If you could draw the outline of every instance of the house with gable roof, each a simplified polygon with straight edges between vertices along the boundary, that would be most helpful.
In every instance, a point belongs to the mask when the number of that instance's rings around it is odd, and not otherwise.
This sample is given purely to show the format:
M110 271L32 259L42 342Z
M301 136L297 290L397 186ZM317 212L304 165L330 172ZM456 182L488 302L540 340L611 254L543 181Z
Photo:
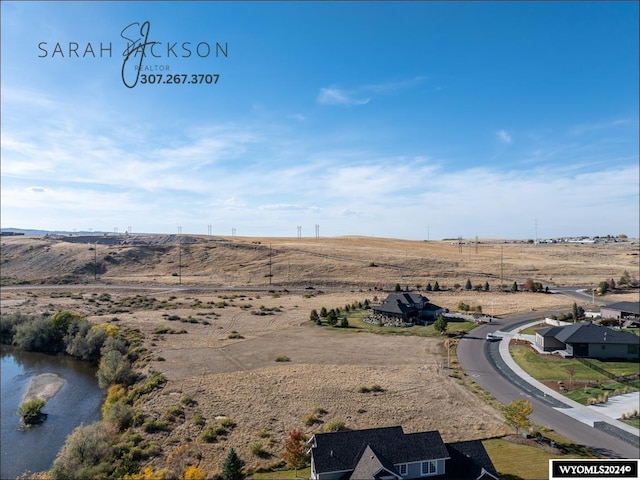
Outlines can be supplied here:
M408 323L425 323L429 321L433 321L442 313L446 313L445 309L429 302L428 298L416 293L402 292L404 293L392 293L379 305L372 308L375 315Z
M600 359L627 359L631 360L639 358L640 344L640 337L631 333L612 329L608 327L588 322L581 322L569 325L549 327L536 330L535 342L537 347L544 351L561 351L565 356L584 357Z
M433 431L405 434L401 426L388 427L314 434L310 440L311 472L311 480L404 480L428 478L441 479L499 479L498 475L480 440L445 444L438 431Z

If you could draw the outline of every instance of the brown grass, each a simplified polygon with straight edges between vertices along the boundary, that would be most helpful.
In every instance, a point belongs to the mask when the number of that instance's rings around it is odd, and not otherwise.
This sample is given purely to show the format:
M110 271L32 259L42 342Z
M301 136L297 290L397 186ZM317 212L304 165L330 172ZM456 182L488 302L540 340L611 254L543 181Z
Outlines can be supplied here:
M425 338L346 332L309 324L310 309L342 307L355 301L383 299L396 283L413 288L437 281L449 291L425 294L435 303L453 310L459 302L482 306L485 313L502 314L532 310L568 309L574 301L561 295L456 291L451 288L471 278L473 284L488 282L495 288L499 282L502 254L504 284L527 279L560 285L593 284L610 277L617 280L625 270L637 272L637 244L625 243L605 245L535 245L488 243L460 248L447 242L413 242L359 237L331 239L257 239L201 237L198 244L176 246L172 237L157 237L152 247L98 245L98 259L107 266L98 283L56 288L35 285L65 281L93 283L92 269L86 270L95 253L85 243L72 243L33 238L2 238L2 285L31 282L20 289L2 288L3 312L50 312L67 309L81 312L94 322L136 327L145 333L145 345L156 360L146 367L164 373L169 381L163 389L153 393L142 407L147 414L158 417L188 394L198 405L185 407L185 418L173 425L173 431L148 434L168 452L180 443L191 443L202 455L201 468L215 474L232 445L252 468L279 462L286 433L295 426L311 433L322 429L327 422L341 420L349 429L401 424L406 431L439 430L446 441L488 438L507 433L500 412L482 402L441 368L446 362L441 338ZM204 426L193 423L195 413L200 413L209 425L222 415L232 418L237 426L215 443L202 442L198 437ZM157 299L151 308L123 307L123 300L138 295ZM261 459L250 454L251 445L261 440L271 457ZM182 286L191 290L176 290L179 249L182 256ZM159 329L187 330L187 334L154 334ZM383 391L362 393L362 386L379 385ZM107 283L133 285L137 290L116 289ZM309 414L315 414L318 422L306 425ZM149 289L147 284L166 285L167 289ZM166 458L158 457L152 463L163 467ZM614 298L635 299L637 294L629 293ZM289 356L290 362L275 362L277 356ZM269 262L273 276L269 286Z

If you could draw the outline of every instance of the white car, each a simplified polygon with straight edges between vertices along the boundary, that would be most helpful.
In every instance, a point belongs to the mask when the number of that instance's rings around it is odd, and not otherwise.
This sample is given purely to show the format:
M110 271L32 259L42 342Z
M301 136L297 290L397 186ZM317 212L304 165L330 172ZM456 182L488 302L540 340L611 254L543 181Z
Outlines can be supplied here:
M498 336L493 333L488 333L486 336L486 341L489 341L500 340L501 337Z

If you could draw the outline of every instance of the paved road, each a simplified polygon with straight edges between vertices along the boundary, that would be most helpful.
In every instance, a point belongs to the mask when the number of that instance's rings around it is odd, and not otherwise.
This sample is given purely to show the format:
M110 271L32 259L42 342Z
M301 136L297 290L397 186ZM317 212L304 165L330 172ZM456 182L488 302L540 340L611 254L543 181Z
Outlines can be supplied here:
M638 448L622 440L570 417L553 408L560 406L556 401L522 381L504 365L497 365L498 371L490 359L496 355L491 350L497 350L498 342L486 342L486 333L502 330L546 316L563 312L532 312L527 314L515 316L508 319L500 319L478 327L472 331L460 341L457 350L458 359L464 371L481 387L492 394L500 403L507 404L514 400L523 399L529 400L534 405L534 411L530 418L534 423L546 426L576 443L588 446L606 458L639 458Z

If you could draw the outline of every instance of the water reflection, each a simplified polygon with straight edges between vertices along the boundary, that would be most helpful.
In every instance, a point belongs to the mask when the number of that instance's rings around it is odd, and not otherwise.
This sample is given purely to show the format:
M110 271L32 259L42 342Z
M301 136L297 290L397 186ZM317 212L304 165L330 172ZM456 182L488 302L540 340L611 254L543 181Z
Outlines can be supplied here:
M68 435L81 423L88 424L100 420L100 408L105 392L99 388L95 375L96 367L87 362L79 361L65 355L50 355L22 351L3 346L0 350L1 408L0 479L13 478L25 471L40 471L49 469L55 457ZM55 373L65 379L66 383L54 398L50 399L43 411L49 415L44 423L28 429L20 429L20 419L16 414L32 378L43 373Z

